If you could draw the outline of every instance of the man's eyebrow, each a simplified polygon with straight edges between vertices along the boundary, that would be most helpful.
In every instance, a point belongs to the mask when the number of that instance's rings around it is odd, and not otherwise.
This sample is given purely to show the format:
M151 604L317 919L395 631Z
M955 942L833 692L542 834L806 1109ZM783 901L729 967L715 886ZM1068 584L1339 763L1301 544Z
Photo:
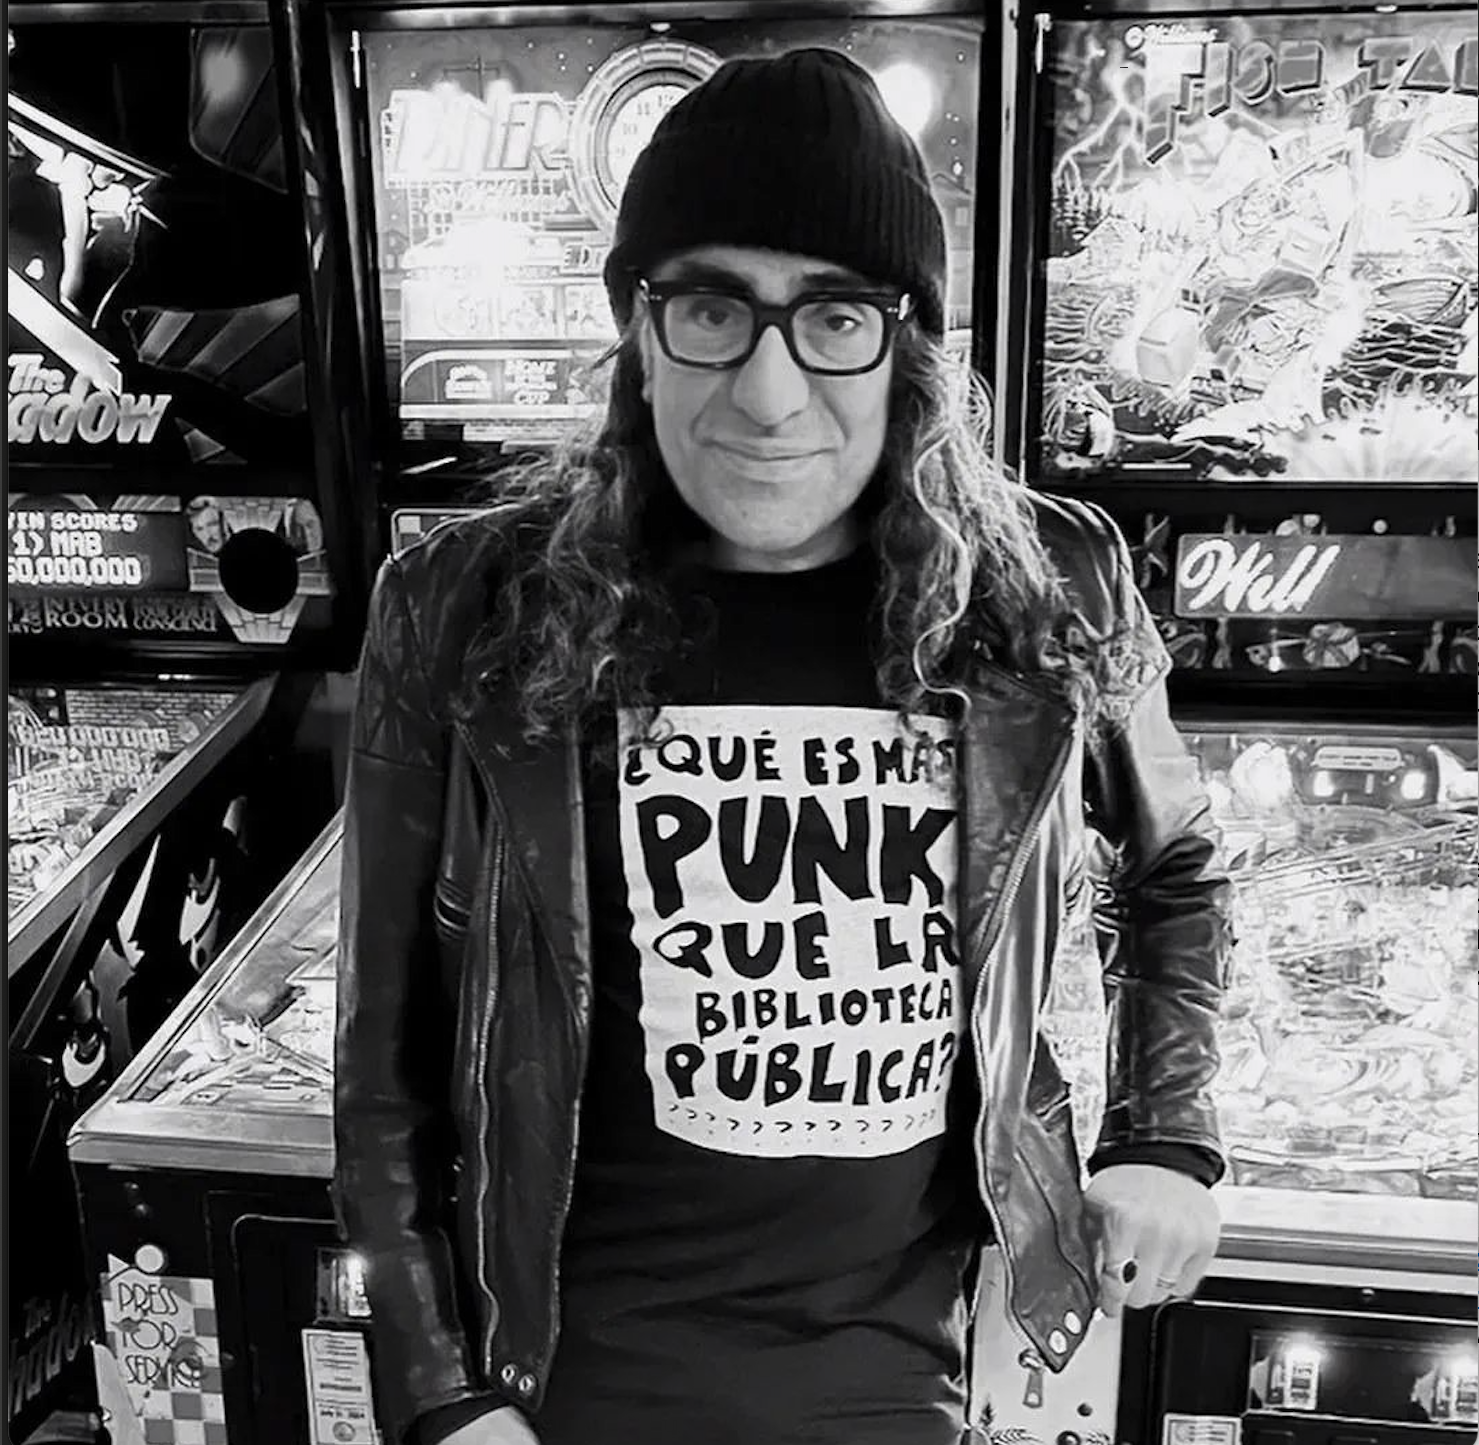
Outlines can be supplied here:
M754 289L749 279L723 266L700 260L681 259L672 263L672 267L661 279L664 284L682 282L748 291ZM805 271L797 279L802 290L823 287L842 287L852 289L866 289L870 283L856 273L841 267L826 267Z
M856 289L866 289L874 285L857 273L843 267L827 267L804 272L799 279L804 287L834 287L838 286Z

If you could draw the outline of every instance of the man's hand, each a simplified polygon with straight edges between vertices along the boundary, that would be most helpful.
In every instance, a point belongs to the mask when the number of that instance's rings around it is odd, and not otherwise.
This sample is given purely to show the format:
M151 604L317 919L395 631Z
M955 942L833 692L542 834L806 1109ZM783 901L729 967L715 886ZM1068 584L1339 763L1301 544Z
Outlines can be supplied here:
M1220 1232L1220 1213L1210 1190L1197 1180L1170 1169L1140 1163L1108 1166L1093 1177L1085 1192L1086 1209L1099 1237L1097 1250L1101 1308L1107 1316L1117 1316L1126 1308L1143 1308L1171 1298L1191 1296L1214 1257Z
M495 1409L470 1421L443 1438L439 1445L539 1445L538 1438L520 1410L510 1406Z

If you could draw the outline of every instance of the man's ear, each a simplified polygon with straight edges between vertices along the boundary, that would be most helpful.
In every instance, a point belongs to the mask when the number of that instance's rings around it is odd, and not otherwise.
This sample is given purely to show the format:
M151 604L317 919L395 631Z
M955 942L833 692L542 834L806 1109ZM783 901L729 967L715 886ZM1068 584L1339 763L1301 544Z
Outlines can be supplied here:
M634 322L636 330L637 350L641 375L641 399L650 406L652 402L652 378L656 353L655 337L643 303L639 297Z

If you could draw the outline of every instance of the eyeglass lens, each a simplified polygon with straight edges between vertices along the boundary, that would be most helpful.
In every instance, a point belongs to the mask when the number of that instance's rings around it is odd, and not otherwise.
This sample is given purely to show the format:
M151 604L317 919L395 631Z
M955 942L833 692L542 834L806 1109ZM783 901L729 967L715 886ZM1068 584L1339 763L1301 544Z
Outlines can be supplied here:
M871 301L832 298L806 302L791 313L790 334L797 355L805 365L820 371L867 368L881 359L887 333L884 312ZM757 323L754 309L745 298L708 293L676 293L668 299L664 315L668 347L675 359L710 366L738 360L750 350Z

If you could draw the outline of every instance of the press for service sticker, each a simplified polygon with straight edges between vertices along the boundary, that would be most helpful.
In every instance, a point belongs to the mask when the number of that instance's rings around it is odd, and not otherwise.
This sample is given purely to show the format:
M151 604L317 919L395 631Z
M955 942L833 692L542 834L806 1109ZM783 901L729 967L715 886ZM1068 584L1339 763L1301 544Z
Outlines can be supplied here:
M1162 1445L1241 1445L1241 1424L1239 1419L1230 1417L1172 1414L1167 1414L1163 1421Z
M367 1350L363 1336L353 1331L314 1329L301 1330L309 1411L310 1440L313 1445L379 1445L380 1435L374 1421Z

